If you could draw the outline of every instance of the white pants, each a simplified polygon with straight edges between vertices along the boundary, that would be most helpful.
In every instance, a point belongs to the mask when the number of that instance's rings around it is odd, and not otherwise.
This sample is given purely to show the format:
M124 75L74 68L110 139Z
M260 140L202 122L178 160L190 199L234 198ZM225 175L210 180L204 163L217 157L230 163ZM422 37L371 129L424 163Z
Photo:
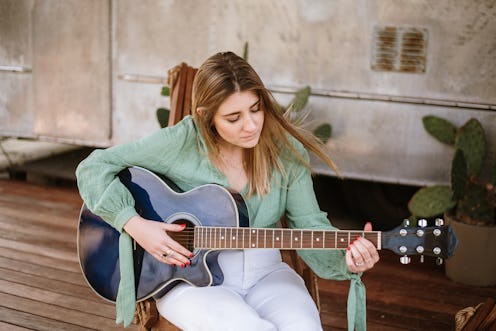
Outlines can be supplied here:
M185 283L179 284L157 301L157 308L162 316L183 330L188 331L204 330L227 331L262 331L266 330L297 331L307 331L322 330L319 313L313 299L309 294L301 277L286 264L281 261L281 256L279 250L253 249L235 251L224 251L219 254L219 262L224 274L224 281L222 285L206 287L195 287Z

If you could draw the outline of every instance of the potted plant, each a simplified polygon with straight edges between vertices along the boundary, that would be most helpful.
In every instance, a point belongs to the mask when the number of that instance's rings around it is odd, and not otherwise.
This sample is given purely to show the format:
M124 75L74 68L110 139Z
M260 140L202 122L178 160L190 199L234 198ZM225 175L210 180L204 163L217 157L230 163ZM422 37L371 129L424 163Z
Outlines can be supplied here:
M409 202L408 207L413 219L424 218L429 218L444 214L444 218L454 230L459 240L459 244L454 256L446 261L446 275L453 280L470 285L485 286L496 285L496 171L496 156L489 153L484 130L480 122L475 118L470 119L462 126L458 128L450 122L442 118L434 116L425 116L422 122L427 132L442 143L454 146L454 154L451 165L451 186L438 185L422 188L415 193Z

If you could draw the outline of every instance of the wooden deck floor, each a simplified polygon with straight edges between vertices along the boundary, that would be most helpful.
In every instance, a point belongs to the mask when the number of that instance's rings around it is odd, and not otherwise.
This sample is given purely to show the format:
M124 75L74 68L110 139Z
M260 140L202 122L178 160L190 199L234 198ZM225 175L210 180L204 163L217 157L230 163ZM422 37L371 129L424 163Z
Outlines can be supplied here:
M0 180L0 330L119 330L114 321L114 306L103 301L92 292L83 279L76 256L76 227L81 200L75 188L60 188L17 181ZM368 330L453 330L455 313L462 308L483 302L487 297L496 297L496 288L479 288L456 284L445 277L442 267L435 266L432 260L427 259L425 264L415 263L405 266L399 264L396 256L384 251L381 254L381 261L374 270L364 275L363 279L367 289ZM348 282L327 281L320 280L323 322L325 330L343 330L347 327L345 311L348 287Z

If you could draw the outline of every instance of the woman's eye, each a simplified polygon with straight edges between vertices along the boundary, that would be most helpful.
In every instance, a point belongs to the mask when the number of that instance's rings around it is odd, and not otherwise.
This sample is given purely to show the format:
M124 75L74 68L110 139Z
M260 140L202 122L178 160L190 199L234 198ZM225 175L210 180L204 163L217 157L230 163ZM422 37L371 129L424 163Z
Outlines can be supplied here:
M257 108L253 108L252 107L251 112L256 112L260 111L260 107L255 107Z
M239 116L235 116L237 117L231 117L227 118L227 121L231 123L235 123L239 118Z

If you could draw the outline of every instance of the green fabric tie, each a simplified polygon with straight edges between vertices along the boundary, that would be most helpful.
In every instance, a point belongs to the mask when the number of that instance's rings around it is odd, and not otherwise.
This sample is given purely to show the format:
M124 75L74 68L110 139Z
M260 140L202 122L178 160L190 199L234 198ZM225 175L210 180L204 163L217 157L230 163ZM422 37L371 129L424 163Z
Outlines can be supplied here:
M348 323L348 331L366 331L366 294L365 287L360 278L360 274L352 274L351 277L350 287L348 296L347 307L348 317L347 315Z
M118 324L123 323L123 327L128 327L132 322L134 318L136 303L135 281L133 272L129 270L129 266L133 266L132 239L127 233L122 232L119 239L119 257L121 281L120 280L116 302L116 323Z

